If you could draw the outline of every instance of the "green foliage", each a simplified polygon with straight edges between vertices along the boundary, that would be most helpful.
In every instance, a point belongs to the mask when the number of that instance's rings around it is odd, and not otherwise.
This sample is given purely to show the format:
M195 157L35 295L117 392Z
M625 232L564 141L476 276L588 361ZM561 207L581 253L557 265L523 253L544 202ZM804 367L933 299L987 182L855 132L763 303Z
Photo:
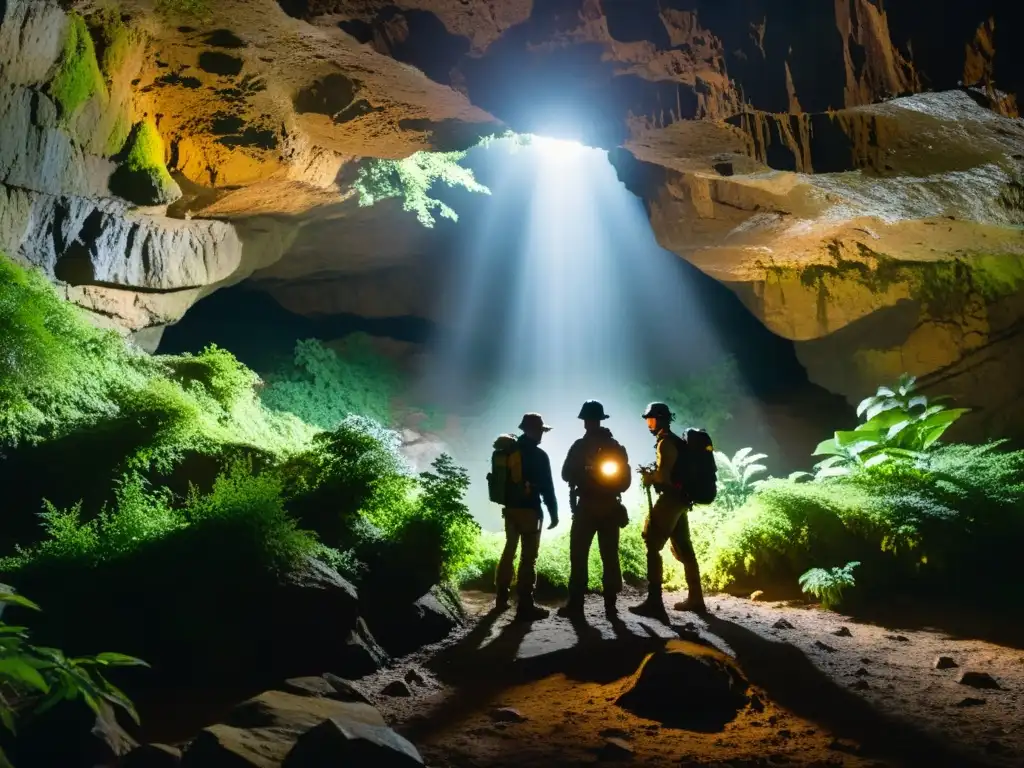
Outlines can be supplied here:
M286 455L303 449L315 431L292 416L271 411L260 403L253 388L257 378L225 351L210 347L198 356L152 357L130 346L114 333L92 327L76 308L60 299L51 285L38 272L25 270L0 254L0 446L15 447L106 431L112 435L105 445L120 468L172 467L187 451L216 454L232 444Z
M392 422L392 402L402 382L394 363L375 352L367 335L359 333L346 337L334 350L315 339L300 340L295 347L293 365L288 369L266 376L267 384L262 393L262 401L269 407L294 414L307 423L328 430L334 429L349 415L356 414L387 424Z
M118 115L105 144L104 153L107 157L112 157L121 153L131 133L131 121L124 109Z
M0 622L0 721L12 734L16 734L16 721L26 715L40 715L62 701L80 699L97 715L101 714L101 704L106 703L122 709L138 724L139 719L131 700L105 678L102 670L121 666L148 666L144 661L123 654L107 652L91 656L68 657L59 649L31 645L26 628ZM0 590L0 603L37 611L40 607L23 596ZM0 749L0 766L10 766L8 759Z
M861 564L856 561L852 561L841 567L835 567L830 569L812 568L801 575L798 580L801 587L805 592L819 599L823 608L829 610L841 602L844 590L856 586L852 570Z
M430 197L429 192L434 183L443 182L450 187L460 186L472 192L490 194L490 190L477 182L471 169L465 168L458 163L466 156L467 152L433 152L421 151L401 160L372 159L361 168L352 188L359 194L359 206L370 206L383 199L398 197L403 198L403 210L416 212L419 221L424 227L432 228L436 222L430 211L436 209L442 217L457 221L458 217L455 211L438 199Z
M865 420L852 431L836 431L833 437L819 444L814 454L828 457L815 466L818 478L845 475L858 468L869 469L889 460L915 460L934 447L941 436L955 421L971 409L949 409L933 400L916 393L914 377L904 374L894 387L879 386L876 395L862 400L857 409L857 415Z
M421 526L433 530L435 542L421 540L420 545L435 548L440 553L442 564L441 575L447 582L465 569L471 560L476 541L481 529L470 513L464 500L470 484L469 474L464 468L457 466L449 455L441 454L432 464L433 471L420 472L421 495L419 499L420 515L423 522Z
M178 188L168 171L165 161L165 149L163 141L153 121L148 119L135 124L122 151L121 165L111 180L112 191L130 201L146 205L170 201L180 195Z
M766 454L753 454L751 447L745 447L736 452L731 459L723 452L715 451L714 455L718 471L718 484L717 503L727 510L732 511L744 504L762 482L754 479L759 474L768 469L757 461L767 458Z
M140 42L141 35L126 24L116 7L108 7L100 10L89 19L101 53L99 57L100 70L107 83L112 83L127 61L133 47Z
M83 105L95 95L99 94L106 98L106 86L97 61L94 44L88 28L83 17L74 13L69 15L68 30L61 59L56 73L49 85L49 92L59 107L62 118L69 119Z

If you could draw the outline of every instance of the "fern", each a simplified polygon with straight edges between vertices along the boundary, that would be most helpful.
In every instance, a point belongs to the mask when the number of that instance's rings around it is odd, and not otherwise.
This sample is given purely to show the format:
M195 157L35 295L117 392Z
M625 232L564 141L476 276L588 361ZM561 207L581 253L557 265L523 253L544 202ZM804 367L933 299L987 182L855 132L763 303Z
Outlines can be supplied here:
M843 593L846 588L856 586L852 570L861 564L855 560L842 567L835 567L830 569L814 568L807 571L799 577L799 583L804 592L812 595L821 601L822 607L828 610L841 602Z
M764 453L751 454L752 448L746 447L736 452L732 458L716 450L714 455L719 473L718 482L718 502L731 512L744 504L762 482L754 479L759 474L766 471L767 467L757 462L768 457Z

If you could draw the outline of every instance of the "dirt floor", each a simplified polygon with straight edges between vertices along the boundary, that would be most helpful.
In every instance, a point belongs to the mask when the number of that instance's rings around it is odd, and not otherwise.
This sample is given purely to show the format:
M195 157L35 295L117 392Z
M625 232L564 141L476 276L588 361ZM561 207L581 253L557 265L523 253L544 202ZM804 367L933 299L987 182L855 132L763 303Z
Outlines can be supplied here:
M555 616L527 627L510 623L511 611L499 616L490 612L492 595L464 593L470 620L461 632L358 683L396 729L417 744L429 766L450 768L526 765L575 765L621 759L652 766L825 766L1024 766L1024 644L1002 645L931 630L870 625L805 605L763 603L725 596L710 597L708 618L670 611L671 627L631 615L624 609L640 597L634 594L620 596L620 621L608 622L599 597L588 597L586 623L574 624ZM678 637L712 645L734 658L751 684L752 702L733 720L717 730L687 730L640 718L615 705L619 695L632 686L644 657ZM986 672L1000 688L978 688L958 682L963 672ZM939 656L950 657L955 667L936 669ZM665 596L669 606L682 596ZM678 696L688 696L683 682Z

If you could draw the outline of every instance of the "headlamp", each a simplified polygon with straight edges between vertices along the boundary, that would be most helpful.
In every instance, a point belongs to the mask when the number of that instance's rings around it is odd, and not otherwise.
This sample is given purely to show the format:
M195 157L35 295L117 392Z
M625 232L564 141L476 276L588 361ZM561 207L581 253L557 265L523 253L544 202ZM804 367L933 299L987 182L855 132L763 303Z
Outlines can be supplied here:
M618 462L611 460L607 460L601 463L600 470L601 474L606 477L613 477L619 473L620 469Z

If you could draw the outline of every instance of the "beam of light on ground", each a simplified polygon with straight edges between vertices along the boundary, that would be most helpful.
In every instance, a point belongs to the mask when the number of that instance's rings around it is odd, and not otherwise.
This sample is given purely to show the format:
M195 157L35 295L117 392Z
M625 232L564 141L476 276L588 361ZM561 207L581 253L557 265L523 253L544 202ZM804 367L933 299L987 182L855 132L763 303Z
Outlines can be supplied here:
M577 415L583 400L600 399L612 418L605 423L628 450L632 465L653 460L653 441L640 414L650 394L638 385L647 378L691 372L698 360L721 355L718 339L695 304L692 288L680 280L675 257L658 247L641 203L620 183L606 152L560 140L538 139L512 153L499 142L470 154L468 165L485 164L497 183L482 177L493 190L473 253L464 255L465 272L448 298L446 338L437 340L431 375L438 397L473 388L485 388L485 397L462 419L451 451L471 475L470 509L487 529L500 529L500 509L487 501L485 481L494 437L503 432L515 433L523 412L538 411L554 428L542 442L551 459L563 521L569 519L568 490L559 476L569 445L584 432ZM481 378L472 361L489 352L494 358L490 376ZM637 504L643 494L635 478L628 503Z

